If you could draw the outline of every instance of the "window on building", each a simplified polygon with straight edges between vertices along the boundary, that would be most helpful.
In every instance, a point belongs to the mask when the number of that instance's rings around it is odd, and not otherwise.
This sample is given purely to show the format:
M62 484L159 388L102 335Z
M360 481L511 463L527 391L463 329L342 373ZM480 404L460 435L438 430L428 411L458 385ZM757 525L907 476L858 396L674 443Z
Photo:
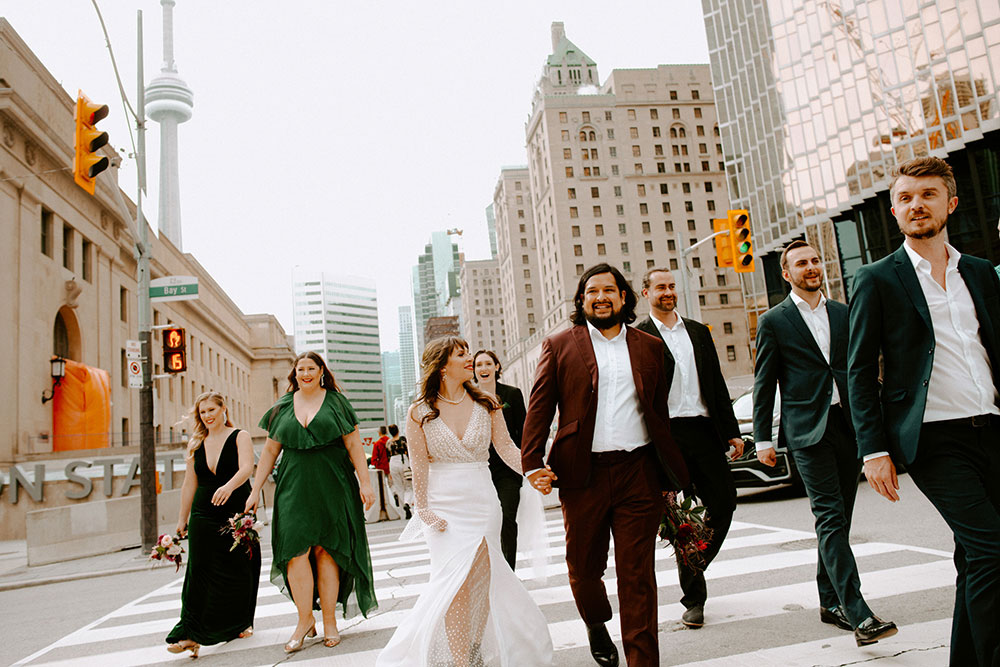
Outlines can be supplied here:
M583 246L578 244L573 246L574 250L574 255L577 256L582 256L583 254L582 247Z
M567 190L569 200L570 199L576 199L576 193L575 188L568 188L568 192Z
M74 269L74 243L74 231L72 227L64 224L63 229L63 246L62 250L63 254L63 266L67 269L71 271Z
M619 216L624 216L624 205L618 204L620 205L616 205L616 215Z
M714 200L707 200L706 203L706 207L708 211L715 211L716 209Z
M651 224L647 221L643 221L642 223L641 221L641 228L643 233L647 234L651 232L650 225Z
M631 127L629 128L630 138L638 138L638 128L636 127Z
M717 137L721 135L720 134L719 128L717 125L713 127L713 135Z
M83 239L82 243L81 272L83 279L88 282L92 282L93 245L93 243L87 239Z
M599 193L599 187L591 187L590 190L590 194L592 198L599 198L600 194Z
M686 162L682 164L684 168L683 171L686 172L690 172L690 163Z
M636 118L636 114L635 109L628 109L627 112L627 119L630 120L635 120Z
M677 162L679 163L674 163L674 169L675 173L680 173L682 172L681 163Z
M520 239L520 243L521 247L527 247L527 239L523 237Z
M589 167L584 167L583 172L583 176L591 176L591 168Z
M662 212L665 213L671 213L671 209L670 202L662 202Z
M577 225L573 225L571 228L571 236L574 237L579 237L580 235L580 227Z
M120 350L120 370L121 374L120 381L122 387L127 387L128 383L128 371L126 350L124 348Z
M685 201L684 203L686 212L693 212L694 209L692 201Z
M669 99L672 100L677 100L678 98L678 94L676 90L673 90L669 91Z
M527 255L522 255L522 264L526 264L525 265L529 263L529 256Z
M615 198L616 197L621 197L622 193L621 186L614 186L613 190Z
M732 334L733 332L733 326L731 322L724 322L723 325L723 330L725 334Z
M728 293L724 293L720 294L720 304L724 305L728 305L729 301L729 297Z
M666 173L665 164L664 162L658 162L656 163L657 169L657 173Z
M119 298L120 296L120 320L123 322L128 322L128 304L129 296L127 288L124 287L120 287Z
M567 113L565 112L559 112L559 122L562 123L567 123L568 121Z
M702 118L702 109L698 107L694 107L694 117L697 118Z
M728 361L732 361L732 362L736 361L736 353L735 346L729 344L726 349L727 353L727 357Z
M603 236L604 234L604 229L603 224L599 224L595 225L595 235L598 236Z
M53 255L53 243L52 239L53 229L53 222L54 216L53 212L43 207L41 210L40 221L40 227L41 253L51 258Z
M668 251L676 251L676 245L675 240L671 239L667 239L667 247ZM673 229L669 230L667 231L673 231L671 230Z
M676 258L671 258L669 261L669 265L671 270L673 271L677 270L678 267L678 263Z
M672 221L668 220L665 220L664 223L666 232L671 233L674 231Z
M710 166L708 161L702 161L701 163L701 167L703 171L710 171Z
M708 144L703 143L699 143L699 153L704 154L708 152L707 145Z
M669 191L669 188L667 183L661 183L659 187L660 194L663 195L667 195Z
M723 153L722 149L722 145L718 142L715 147L716 151L716 153L721 155Z
M576 275L582 275L584 272L584 265L582 264L576 264Z
M697 100L700 99L700 91L697 89L693 89L691 92L692 98L693 100Z
M520 209L517 212L517 216L519 219L523 219L525 217L524 214L524 210Z
M672 109L672 115L673 119L679 119L681 118L680 109L676 108Z
M706 193L710 193L713 192L713 183L707 180L704 184L704 189Z
M644 184L637 184L637 192L638 196L642 197L646 195L646 189Z
M619 168L617 164L611 166L612 174L616 176L619 175Z
M650 118L654 120L658 119L658 110L654 108L652 108L648 111L650 111Z
M647 215L648 213L648 208L647 203L644 202L640 202L639 207L639 211L641 215Z
M672 145L672 155L677 156L681 155L680 154L680 146L676 145Z
M655 126L653 127L652 128L652 135L655 139L656 138L661 136L661 132L660 127L656 126Z
M629 247L627 242L621 242L620 246L622 255L623 254L628 254L629 252Z
M570 137L569 136L569 131L564 129L565 130L561 130L561 139L564 141L569 141Z
M591 119L590 120L590 115L589 111L583 111L582 114L582 122L587 123L589 123Z
M663 149L662 145L657 144L659 145L654 145L654 155L657 156L663 156Z
M607 254L606 253L606 249L605 244L601 243L597 244L597 254L602 256Z
M700 125L696 125L696 135L699 136L704 136L705 134L704 130L704 126Z
M705 295L701 294L698 298L699 304L701 306L705 306L706 304L706 299Z
M607 131L607 138L610 140L614 140L615 136L614 135L614 130L610 127Z
M599 206L593 206L593 217L602 217L601 207Z
M566 177L573 177L574 173L573 172L573 168L572 166L568 166L566 167L565 168L565 173Z
M613 157L611 158L617 157L617 151L615 146L612 146L608 148L609 153L609 157Z
M631 271L631 265L630 261L623 261L622 264L623 272L627 274L632 272Z
M698 256L692 258L692 267L695 268L701 268L701 261L700 257L696 257ZM701 282L703 287L703 277L700 277Z
M523 272L523 276L526 280L531 278L531 273L530 269L524 269Z
M644 241L644 248L645 252L650 253L653 251L653 246L652 241L646 240L648 241Z
M606 122L607 121L611 121L612 119L612 112L610 111L605 111L604 113Z
M725 166L724 162L720 161L719 163L718 161L718 169L719 171L723 171L725 170Z
M726 286L727 282L726 273L721 273L717 275L717 285L721 287Z
M570 214L570 218L577 218L578 216L578 208L574 206L575 207L570 207L569 212Z
M587 140L587 135L586 131L580 131L579 136L580 141L582 142L586 142Z
M572 153L571 148L564 148L563 151L564 159L571 159L572 157Z
M526 228L525 224L521 223L519 225L519 229L520 233L525 233L526 229Z

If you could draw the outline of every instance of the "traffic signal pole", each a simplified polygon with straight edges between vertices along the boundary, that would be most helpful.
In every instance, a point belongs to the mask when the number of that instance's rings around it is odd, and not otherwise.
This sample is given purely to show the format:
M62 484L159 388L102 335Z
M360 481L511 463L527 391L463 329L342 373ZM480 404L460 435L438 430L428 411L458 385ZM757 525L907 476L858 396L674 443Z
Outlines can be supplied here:
M678 244L680 248L680 269L679 274L680 284L685 305L684 311L689 318L701 321L700 310L700 305L692 295L691 281L688 275L688 264L687 259L691 252L700 246L720 236L730 234L726 229L712 234L690 246L686 247L686 236L682 230L678 231Z

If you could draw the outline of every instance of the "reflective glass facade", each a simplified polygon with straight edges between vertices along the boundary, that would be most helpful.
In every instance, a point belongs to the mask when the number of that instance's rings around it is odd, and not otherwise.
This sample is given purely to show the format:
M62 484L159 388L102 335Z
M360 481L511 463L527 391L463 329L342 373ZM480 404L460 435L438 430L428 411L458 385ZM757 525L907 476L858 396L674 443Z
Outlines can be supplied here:
M966 239L985 257L998 250L985 238L983 221L992 214L991 227L996 225L996 165L982 164L978 174L975 155L994 160L1000 129L997 88L1000 77L1000 4L995 0L932 1L904 0L703 0L717 108L733 207L750 209L758 254L772 252L802 234L819 249L826 264L830 297L846 301L849 277L856 266L879 257L900 242L887 206L889 167L912 157L931 154L948 159L960 177L984 183L985 189L966 180L967 220L961 223ZM758 272L744 282L752 329L756 318L783 289L774 256L758 263Z

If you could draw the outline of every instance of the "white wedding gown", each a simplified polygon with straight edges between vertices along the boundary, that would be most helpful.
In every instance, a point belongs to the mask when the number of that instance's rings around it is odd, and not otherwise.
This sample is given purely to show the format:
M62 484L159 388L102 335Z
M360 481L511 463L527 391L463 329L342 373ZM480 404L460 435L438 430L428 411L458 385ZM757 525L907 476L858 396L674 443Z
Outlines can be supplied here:
M377 667L464 667L468 666L531 667L552 664L552 644L544 616L504 559L500 549L501 510L488 468L488 452L491 440L504 461L516 471L521 472L520 453L509 437L500 409L491 413L476 403L463 438L459 439L440 418L431 420L421 426L407 418L407 437L412 455L425 447L432 460L429 464L419 455L411 457L417 513L400 538L404 541L422 528L430 549L430 579L421 596L376 660ZM423 404L410 411L417 421L429 411ZM442 532L434 526L440 519L448 523Z

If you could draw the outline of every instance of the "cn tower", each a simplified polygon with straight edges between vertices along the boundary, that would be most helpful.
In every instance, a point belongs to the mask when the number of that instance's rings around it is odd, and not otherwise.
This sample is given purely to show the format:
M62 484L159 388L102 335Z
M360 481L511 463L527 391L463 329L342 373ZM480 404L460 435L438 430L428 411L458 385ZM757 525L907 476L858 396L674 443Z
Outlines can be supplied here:
M176 0L160 0L163 11L163 61L160 74L149 83L145 89L146 109L149 117L160 125L160 157L158 226L160 235L165 236L181 251L182 239L180 213L178 143L178 125L190 119L193 112L193 92L177 73L173 49L173 8Z

